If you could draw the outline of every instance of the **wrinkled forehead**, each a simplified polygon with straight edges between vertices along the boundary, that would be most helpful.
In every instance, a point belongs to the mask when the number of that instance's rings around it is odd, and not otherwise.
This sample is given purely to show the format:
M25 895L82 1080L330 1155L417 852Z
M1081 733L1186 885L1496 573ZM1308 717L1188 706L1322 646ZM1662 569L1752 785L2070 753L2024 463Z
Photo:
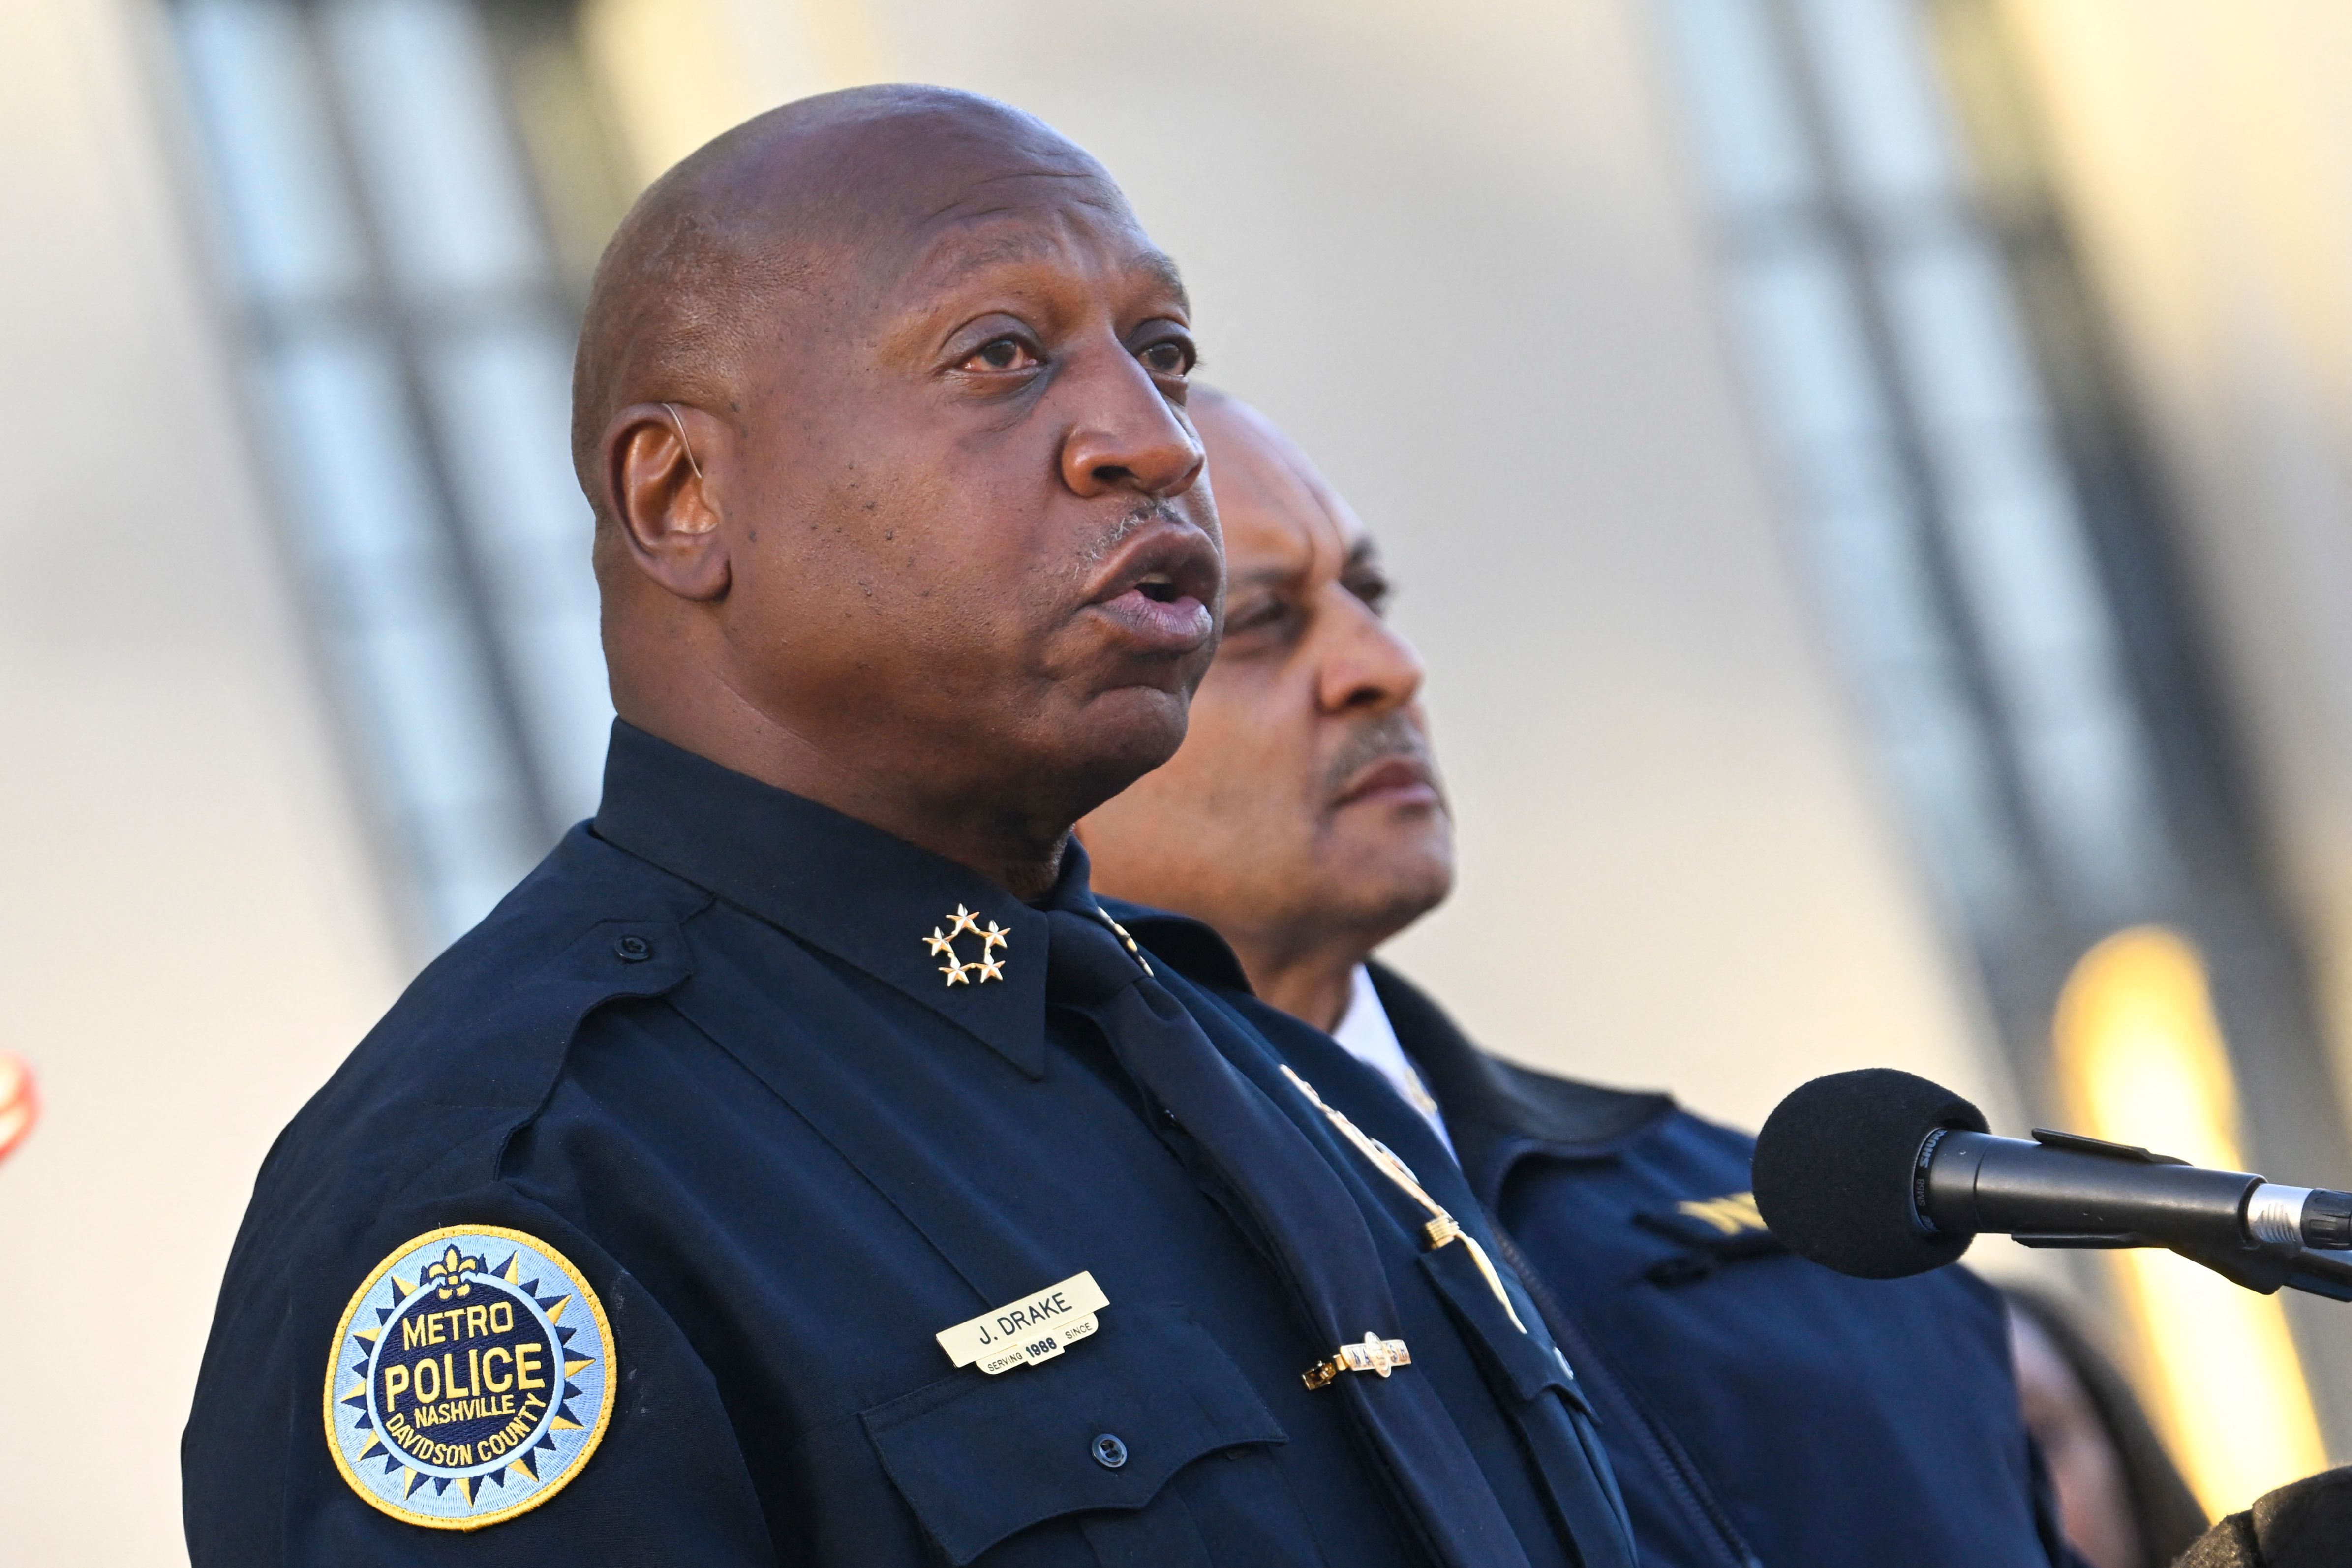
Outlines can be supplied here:
M1098 163L1040 122L992 104L944 103L919 111L821 125L775 149L757 192L772 240L819 250L857 281L889 291L937 291L981 267L1065 259L1080 250L1159 269L1173 283L1173 271L1148 241L1120 190Z
M1157 307L1189 316L1185 292L1175 264L1151 242L1118 189L1100 171L1024 170L1001 173L967 185L910 224L898 265L891 269L891 293L900 305L916 307L993 282L1053 279L1080 282L1133 299L1157 295Z
M1235 581L1253 574L1335 574L1368 537L1363 523L1311 466L1298 449L1254 410L1227 400L1196 409L1195 417L1208 452L1210 478L1224 534L1229 573Z
M1113 188L1107 201L1080 186L1034 180L1018 191L1000 189L988 205L938 214L911 237L905 263L895 277L898 289L910 295L937 294L992 270L1055 268L1090 272L1124 284L1158 287L1179 310L1189 310L1180 273L1171 260L1152 243Z

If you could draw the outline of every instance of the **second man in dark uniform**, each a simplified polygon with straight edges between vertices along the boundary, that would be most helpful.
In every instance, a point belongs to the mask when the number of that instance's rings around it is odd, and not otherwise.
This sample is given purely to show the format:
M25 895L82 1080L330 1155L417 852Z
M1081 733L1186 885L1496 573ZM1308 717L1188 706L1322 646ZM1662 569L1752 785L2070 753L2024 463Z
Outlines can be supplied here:
M1483 1054L1430 996L1368 955L1443 900L1453 884L1452 827L1420 711L1420 659L1382 617L1389 583L1364 527L1292 444L1254 409L1196 387L1193 414L1207 443L1227 522L1231 584L1226 635L1181 754L1082 824L1106 890L1207 919L1232 940L1265 1002L1337 1037L1283 1040L1291 1060L1420 1169L1457 1169L1500 1221L1595 1403L1649 1568L2045 1568L2061 1555L2041 1500L2010 1367L2002 1305L1993 1290L1957 1268L1899 1282L1848 1279L1786 1253L1764 1226L1748 1189L1752 1139L1685 1111L1666 1097L1552 1078ZM1130 923L1156 936L1163 916L1138 914Z

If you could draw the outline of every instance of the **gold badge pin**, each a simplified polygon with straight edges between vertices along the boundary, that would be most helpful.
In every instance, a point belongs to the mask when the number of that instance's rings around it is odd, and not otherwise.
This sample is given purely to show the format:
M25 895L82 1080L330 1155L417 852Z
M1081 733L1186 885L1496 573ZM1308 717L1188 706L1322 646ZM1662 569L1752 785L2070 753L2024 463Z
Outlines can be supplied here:
M1411 1169L1386 1145L1368 1136L1343 1113L1324 1101L1312 1086L1286 1064L1281 1064L1281 1071L1316 1109L1381 1173L1426 1209L1433 1217L1423 1226L1433 1250L1456 1242L1462 1243L1515 1327L1522 1333L1528 1332L1496 1268L1481 1245L1423 1187Z
M1308 1390L1319 1389L1332 1383L1342 1372L1372 1373L1386 1380L1395 1368L1411 1364L1412 1359L1407 1344L1401 1339L1384 1339L1370 1331L1360 1343L1342 1344L1331 1357L1311 1368L1301 1378Z
M929 947L930 956L947 959L940 970L948 987L1004 980L1005 959L996 956L998 949L1009 949L1009 931L991 919L983 928L978 915L959 903L957 910L927 936L919 939ZM964 961L958 953L953 943L967 932L982 939L982 950L977 960Z
M1151 975L1155 973L1130 933L1106 911L1097 907L1095 911L1104 922L1124 945L1147 975Z

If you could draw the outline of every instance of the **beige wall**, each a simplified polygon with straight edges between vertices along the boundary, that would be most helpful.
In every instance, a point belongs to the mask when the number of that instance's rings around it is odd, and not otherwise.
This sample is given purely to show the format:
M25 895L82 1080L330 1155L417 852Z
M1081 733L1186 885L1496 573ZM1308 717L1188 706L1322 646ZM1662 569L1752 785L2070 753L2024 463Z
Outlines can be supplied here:
M1436 670L1433 701L1465 826L1463 893L1396 952L1493 1044L1515 1055L1620 1081L1670 1084L1704 1110L1751 1121L1810 1072L1864 1063L1901 1063L2000 1101L1811 620L1717 328L1702 233L1635 4L1594 0L1435 7L1386 0L995 0L698 2L699 21L750 50L814 38L824 79L895 73L975 87L1035 109L1104 156L1192 279L1213 377L1262 404L1307 444L1389 542L1405 588L1400 616ZM0 0L0 407L18 454L0 510L1 882L11 1036L48 1088L48 1121L0 1174L0 1529L11 1562L145 1564L176 1556L175 1446L226 1244L267 1141L382 1007L400 978L383 890L246 448L205 277L190 253L150 12L89 0ZM639 148L677 136L675 103L637 99ZM737 81L798 80L806 62L728 60Z
M0 509L0 988L8 1002L0 1047L30 1058L45 1089L47 1119L0 1173L0 1555L13 1564L152 1564L180 1559L176 1446L226 1251L267 1144L396 988L388 923L239 440L235 405L136 68L135 43L111 8L84 0L7 0L0 23L0 422L13 452Z

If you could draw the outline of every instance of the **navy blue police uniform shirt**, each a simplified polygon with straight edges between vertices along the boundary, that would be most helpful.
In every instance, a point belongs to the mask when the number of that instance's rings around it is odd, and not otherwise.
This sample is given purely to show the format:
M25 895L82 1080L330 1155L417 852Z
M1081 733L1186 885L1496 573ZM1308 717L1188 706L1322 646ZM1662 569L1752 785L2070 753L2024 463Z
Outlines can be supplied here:
M632 1564L1421 1564L1436 1559L1431 1526L1397 1501L1415 1480L1348 1415L1420 1378L1491 1491L1492 1561L1538 1568L1633 1568L1625 1516L1580 1389L1515 1275L1485 1280L1462 1244L1431 1247L1419 1203L1284 1078L1229 954L1205 929L1174 921L1183 957L1151 968L1219 1054L1312 1143L1360 1207L1396 1306L1341 1387L1308 1388L1302 1373L1335 1354L1234 1204L1083 1016L1047 999L1047 915L961 868L620 724L601 811L419 979L271 1149L230 1260L183 1449L184 1516L194 1568L428 1563ZM1426 1193L1492 1254L1497 1247L1459 1173L1420 1163ZM1077 848L1050 905L1096 913Z
M1849 1279L1787 1253L1762 1225L1749 1190L1753 1139L1682 1111L1667 1096L1612 1090L1528 1071L1481 1053L1427 996L1377 964L1373 982L1399 1039L1437 1100L1462 1168L1593 1402L1646 1568L2081 1568L2060 1539L2053 1500L2021 1423L1999 1294L1960 1268L1895 1282ZM1283 1055L1342 1097L1341 1107L1420 1167L1451 1163L1443 1143L1377 1073L1307 1026L1253 1002L1245 1006ZM1185 934L1113 903L1142 940L1181 944Z

